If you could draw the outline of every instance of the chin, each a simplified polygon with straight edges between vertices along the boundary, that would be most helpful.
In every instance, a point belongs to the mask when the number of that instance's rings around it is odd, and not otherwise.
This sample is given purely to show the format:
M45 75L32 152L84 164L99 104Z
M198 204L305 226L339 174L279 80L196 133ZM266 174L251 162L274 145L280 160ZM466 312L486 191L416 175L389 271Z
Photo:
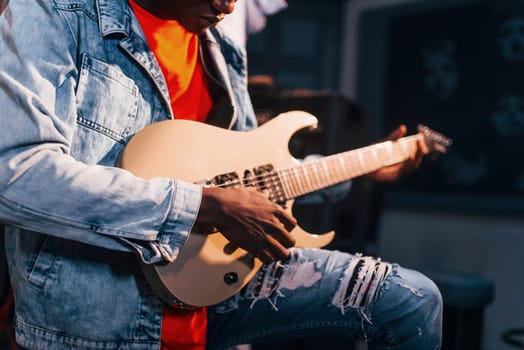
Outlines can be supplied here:
M188 31L197 34L202 34L206 32L210 27L214 26L214 25L208 22L203 20L197 19L198 20L190 21L185 22L187 23L181 22L181 23Z
M187 30L192 33L200 35L201 34L205 33L210 27L208 26L206 27L200 27L196 28L190 27L186 27Z

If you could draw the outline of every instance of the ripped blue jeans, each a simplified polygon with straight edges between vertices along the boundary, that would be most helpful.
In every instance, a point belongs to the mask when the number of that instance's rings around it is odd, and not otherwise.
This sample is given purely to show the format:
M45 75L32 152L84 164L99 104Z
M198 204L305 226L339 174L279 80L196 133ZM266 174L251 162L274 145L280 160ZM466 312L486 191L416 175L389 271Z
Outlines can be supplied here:
M333 251L314 249L293 249L289 261L265 266L251 282L239 293L230 299L208 310L208 349L226 349L237 344L269 342L288 340L311 336L341 336L353 340L365 340L371 349L440 350L442 327L442 300L439 290L432 281L420 273L373 258Z

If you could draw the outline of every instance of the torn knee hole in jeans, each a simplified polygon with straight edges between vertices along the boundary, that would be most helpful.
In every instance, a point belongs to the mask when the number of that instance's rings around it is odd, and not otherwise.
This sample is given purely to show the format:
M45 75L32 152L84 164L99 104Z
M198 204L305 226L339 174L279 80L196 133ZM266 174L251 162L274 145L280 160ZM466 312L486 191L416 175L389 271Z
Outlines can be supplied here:
M392 270L392 265L375 258L356 255L348 264L340 281L339 287L335 292L332 303L344 313L349 308L357 309L362 316L370 322L369 318L363 312L368 305L377 297L385 279ZM298 262L296 256L292 256L289 261L284 264L279 262L264 266L254 279L247 286L243 297L252 301L251 308L260 300L266 300L274 310L278 310L277 301L279 297L284 297L283 290L294 290L300 287L310 287L321 279L322 272L316 261Z
M247 286L244 295L245 299L252 299L251 308L258 301L263 299L267 301L275 311L278 310L277 305L277 299L285 295L280 291L284 289L294 290L300 287L309 287L321 279L322 275L315 261L311 261L304 263L298 263L296 255L292 255L289 261L285 263L277 262L264 266L254 279Z
M371 257L366 257L356 256L356 258L351 260L346 270L346 274L341 279L339 287L334 296L332 303L339 308L343 314L349 308L353 308L362 311L376 298L381 287L385 279L392 269L390 264L382 262L380 259L375 259ZM370 322L369 318L362 312L359 313Z

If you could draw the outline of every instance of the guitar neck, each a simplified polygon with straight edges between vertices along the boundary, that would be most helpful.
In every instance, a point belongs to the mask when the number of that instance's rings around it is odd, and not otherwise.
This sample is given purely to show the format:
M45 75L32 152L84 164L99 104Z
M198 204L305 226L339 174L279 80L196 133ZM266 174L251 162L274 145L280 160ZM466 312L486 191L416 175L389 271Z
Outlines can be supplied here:
M417 142L425 140L422 135L416 134L393 141L388 141L375 144L365 147L329 156L323 157L313 161L303 163L295 167L285 169L278 171L278 175L284 194L285 199L291 199L355 178L375 171L385 166L392 165L408 159L416 153Z

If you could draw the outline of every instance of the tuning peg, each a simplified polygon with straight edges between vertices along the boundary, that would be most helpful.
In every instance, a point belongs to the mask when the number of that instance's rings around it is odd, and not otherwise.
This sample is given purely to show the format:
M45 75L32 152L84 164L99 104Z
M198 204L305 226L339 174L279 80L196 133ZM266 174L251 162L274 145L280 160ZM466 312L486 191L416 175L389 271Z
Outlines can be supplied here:
M437 151L442 153L446 153L448 148L452 145L453 141L449 138L440 133L435 131L424 125L420 124L418 128L419 133L423 134L426 141L426 143L430 143L432 147Z

